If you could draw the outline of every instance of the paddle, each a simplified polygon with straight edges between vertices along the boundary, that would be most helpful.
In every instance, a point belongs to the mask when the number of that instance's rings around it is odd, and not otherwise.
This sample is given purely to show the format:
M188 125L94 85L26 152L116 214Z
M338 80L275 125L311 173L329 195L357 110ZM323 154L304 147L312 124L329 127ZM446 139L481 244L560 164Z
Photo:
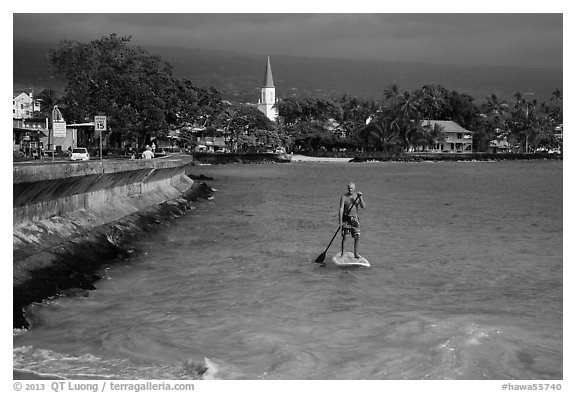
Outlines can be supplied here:
M341 229L341 225L340 225L334 234L330 242L323 253L318 256L315 261L315 263L323 263L326 255L326 253L330 247L336 236L340 230ZM360 196L360 194L358 194L346 213L348 216Z

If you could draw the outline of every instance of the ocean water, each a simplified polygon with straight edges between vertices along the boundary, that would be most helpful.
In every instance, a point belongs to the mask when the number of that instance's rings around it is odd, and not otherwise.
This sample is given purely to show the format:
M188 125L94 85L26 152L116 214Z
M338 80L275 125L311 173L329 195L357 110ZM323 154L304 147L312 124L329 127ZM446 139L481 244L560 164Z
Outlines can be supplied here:
M258 165L197 166L194 172L215 178L209 184L217 190L214 200L201 202L190 213L132 243L131 257L108 265L95 289L81 296L61 297L28 307L26 314L33 328L13 333L13 362L15 375L75 379L321 379L419 380L424 379L563 379L562 161L527 162L383 163L302 163ZM362 230L360 253L371 261L372 268L343 269L312 263L324 250L337 227L338 201L350 180L364 193L367 208L360 211ZM339 235L326 255L328 260L339 250ZM349 239L345 249L353 249Z

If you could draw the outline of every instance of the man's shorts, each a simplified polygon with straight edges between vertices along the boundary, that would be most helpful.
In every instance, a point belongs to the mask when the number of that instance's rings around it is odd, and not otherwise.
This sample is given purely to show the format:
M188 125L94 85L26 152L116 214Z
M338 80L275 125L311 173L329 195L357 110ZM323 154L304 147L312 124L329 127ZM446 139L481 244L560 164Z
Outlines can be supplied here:
M350 235L353 237L359 236L361 232L360 231L360 226L358 217L352 216L343 216L342 236Z

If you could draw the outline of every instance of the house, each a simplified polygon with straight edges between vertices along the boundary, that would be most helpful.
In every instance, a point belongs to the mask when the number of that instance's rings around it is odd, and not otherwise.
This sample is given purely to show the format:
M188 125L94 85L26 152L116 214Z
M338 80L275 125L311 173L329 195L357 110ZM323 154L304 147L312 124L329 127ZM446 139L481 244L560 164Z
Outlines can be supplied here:
M494 140L490 140L490 150L494 153L507 153L512 152L512 147L508 141L499 139L492 139Z
M33 98L33 94L32 92L28 94L23 92L13 97L13 119L27 119L32 117L33 112L37 112L40 111L40 105L41 101L37 99Z
M559 141L563 141L563 124L559 124L558 126L555 126L554 132L555 136Z
M154 144L156 147L156 151L167 150L171 152L175 149L179 149L178 146L179 133L178 130L171 130L168 135L164 136L150 137L150 145Z
M210 152L210 153L226 151L226 143L224 137L197 137L197 143L195 151L202 152Z
M429 151L434 152L473 152L473 136L474 132L465 129L455 122L454 121L438 120L423 120L421 123L422 127L432 130L436 125L440 126L440 130L442 137L437 140Z

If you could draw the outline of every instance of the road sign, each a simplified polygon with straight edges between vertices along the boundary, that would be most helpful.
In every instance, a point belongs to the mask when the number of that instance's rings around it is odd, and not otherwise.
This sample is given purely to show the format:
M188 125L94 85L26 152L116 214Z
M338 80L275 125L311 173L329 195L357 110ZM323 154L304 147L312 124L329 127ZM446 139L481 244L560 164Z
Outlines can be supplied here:
M106 122L107 118L106 116L96 116L94 117L95 129L97 131L105 131L107 130L107 126Z
M53 136L56 137L66 137L66 123L61 121L54 121L53 124Z

